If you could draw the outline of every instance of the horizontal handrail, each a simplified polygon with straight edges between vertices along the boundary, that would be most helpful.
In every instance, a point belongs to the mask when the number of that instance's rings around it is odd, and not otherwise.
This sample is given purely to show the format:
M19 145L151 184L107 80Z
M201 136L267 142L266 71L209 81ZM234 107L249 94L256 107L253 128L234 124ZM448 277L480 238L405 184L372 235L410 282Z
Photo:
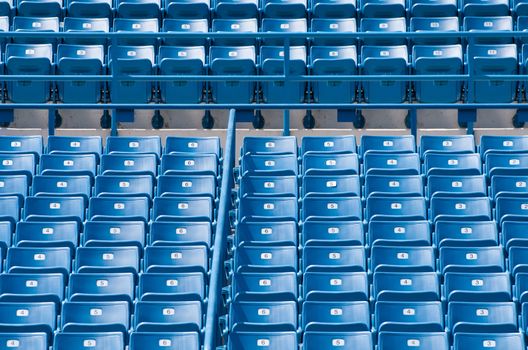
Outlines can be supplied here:
M285 80L294 82L325 81L377 81L381 80L388 81L496 81L521 81L528 80L528 75L514 75L510 74L504 75L497 74L491 75L478 75L460 74L438 75L382 75L378 74L368 75L297 75L292 74L288 75L114 75L116 76L108 75L0 75L0 80L7 81L45 81L50 82L73 81L132 81L148 81L153 82L176 81L230 81L234 80L239 81L280 81Z
M149 38L153 39L160 38L186 38L190 39L241 38L253 39L264 38L289 39L315 39L322 38L332 39L341 38L362 39L405 38L409 39L416 38L441 38L445 39L456 38L528 38L528 31L470 31L448 32L342 32L335 33L323 32L289 32L285 33L275 32L246 32L242 33L226 32L135 32L98 32L94 31L80 32L35 32L10 31L6 32L0 32L0 38L53 38L57 39L64 38L71 38L112 39L126 38L143 39Z

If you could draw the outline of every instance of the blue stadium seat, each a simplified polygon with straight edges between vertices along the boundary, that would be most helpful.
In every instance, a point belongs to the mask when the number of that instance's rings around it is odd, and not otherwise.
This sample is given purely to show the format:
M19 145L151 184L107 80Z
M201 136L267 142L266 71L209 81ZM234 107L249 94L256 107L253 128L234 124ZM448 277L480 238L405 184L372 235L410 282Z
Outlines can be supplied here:
M528 154L520 153L511 153L487 152L485 158L484 170L488 178L490 179L497 175L528 175Z
M365 182L364 193L365 197L374 196L423 196L423 184L422 177L418 175L396 176L384 175L367 175L365 178Z
M81 247L77 248L75 264L75 271L81 273L102 273L125 272L137 274L139 270L139 264L140 262L138 248L130 246L131 247Z
M435 265L435 257L433 247L421 247L389 246L373 246L371 249L371 257L369 263L369 269L371 273L380 272L431 272L436 270Z
M139 49L144 52L137 52L135 57L141 57L141 59L147 59L154 63L154 48L146 47L148 48L143 48L140 46L156 46L157 39L149 38L138 38L130 37L128 38L122 38L117 40L117 45L128 45L130 47L123 50L118 46L115 53L110 52L110 56L114 55L118 58L125 59L130 57L128 53L131 49L135 50ZM114 18L113 31L116 32L141 33L155 33L159 32L159 23L157 18L136 19L128 18ZM109 57L109 61L113 58Z
M514 296L513 300L517 302L521 305L525 303L526 303L527 298L528 296L527 291L528 293L528 273L522 272L520 272L515 275L515 281L513 287L512 285L513 291L513 296Z
M209 197L188 197L184 198L174 197L158 197L154 199L151 219L154 221L175 221L179 220L190 221L205 221L214 222L214 205L213 200Z
M84 226L84 231L82 237L82 246L137 246L140 250L140 254L145 246L146 236L146 230L145 223L141 221L121 221L87 221Z
M480 143L479 150L483 160L485 160L488 153L524 153L528 152L528 136L524 135L482 135L480 139Z
M482 17L468 16L464 17L463 26L464 31L473 32L483 32L492 31L496 32L513 31L513 19L509 16L497 16L496 12L492 11L493 15L488 17ZM468 38L467 40L471 46L471 44L508 44L512 43L512 38L481 38L477 37L475 38ZM496 0L495 3L502 2L501 7L505 4L508 8L508 2L504 1ZM489 57L491 54L486 55L483 51L477 51L477 54L483 54ZM486 3L488 7L491 3Z
M62 197L41 196L37 197L27 197L24 210L24 219L27 221L76 221L80 226L84 222L85 216L85 200L81 197Z
M313 331L336 332L347 332L370 331L370 315L368 302L364 301L331 301L327 302L317 301L305 301L302 307L302 329L307 332Z
M378 347L379 350L414 348L426 350L446 350L450 349L449 343L449 339L446 333L442 332L423 333L419 333L415 331L403 332L405 333L393 332L383 332L379 334Z
M373 74L380 75L403 75L408 74L408 54L406 46L362 46L361 53L361 73L368 75ZM398 81L373 81L371 82L363 82L364 96L367 103L402 103L406 98L407 82ZM369 32L369 30L364 29L364 31Z
M252 196L288 196L297 197L298 193L298 182L296 176L271 176L267 177L261 176L252 176L250 175L241 177L239 184L239 197Z
M155 350L166 350L169 346L176 347L180 346L184 349L189 350L200 350L200 341L199 334L195 332L185 332L153 333L133 332L130 337L130 341L129 350L136 350L148 349Z
M438 277L435 272L377 272L373 274L372 294L372 298L377 301L411 301L415 300L428 301L435 301L440 300L440 283Z
M51 273L30 275L31 274L24 274L8 273L0 275L0 301L5 302L51 302L55 303L57 307L57 311L59 311L61 303L64 299L65 288L63 275Z
M238 221L241 222L250 219L254 221L267 221L271 219L275 221L286 220L298 221L298 206L297 199L292 197L245 197L240 199L239 209L238 210Z
M369 221L375 221L379 220L383 221L390 220L427 220L427 208L425 200L423 197L397 197L387 196L383 197L374 196L370 196L367 200L365 212L365 219Z
M154 74L155 52L153 46L113 46L109 48L108 59L108 66L113 75L149 75ZM151 82L137 81L119 81L111 84L111 98L113 103L147 103L150 101L153 87Z
M378 1L380 0L361 0L359 10L363 18L383 18L402 17L406 17L406 2L402 0Z
M493 201L500 197L524 197L528 195L528 176L525 175L521 176L495 175L491 177L490 193L490 197Z
M144 269L147 272L198 272L207 273L208 269L208 252L207 247L202 245L198 246L186 246L170 247L158 246L145 248Z
M458 16L458 5L457 1L449 0L437 0L431 3L432 2L421 0L414 0L409 3L409 8L412 18L421 17L443 17Z
M47 335L43 333L12 333L0 334L0 343L6 346L3 350L10 350L9 346L16 345L16 349L21 350L48 350Z
M244 244L255 245L259 244L280 245L288 245L297 246L298 238L298 234L297 223L292 221L280 221L276 222L246 222L238 223L233 240L233 244L237 247ZM306 234L307 238L310 234Z
M20 219L21 206L19 197L15 196L0 196L0 221L6 221L10 223L13 228Z
M510 13L510 2L506 0L494 0L490 2L486 1L476 0L463 0L460 5L461 11L465 17L470 16L508 16Z
M334 247L330 246L309 246L303 248L302 256L303 272L334 271L348 271L350 272L365 271L365 252L363 246L338 246Z
M5 1L0 2L0 15L8 17L12 13L13 9L13 6L12 1L8 0L3 0Z
M213 75L254 75L256 72L256 54L254 46L228 47L217 47L213 46L210 50L209 57L209 62L210 70ZM215 82L211 83L213 101L216 103L250 103L253 99L255 87L255 82L248 82L231 81L229 82Z
M149 175L153 177L157 176L157 156L154 154L114 154L106 154L101 157L101 162L100 171L101 175Z
M528 241L525 233L528 226L528 222L514 221L507 221L507 220L502 223L501 232L501 243L507 251L511 246L527 246Z
M415 139L414 136L410 135L386 136L368 135L362 135L359 148L359 154L361 158L369 151L375 152L398 153L416 153Z
M104 46L84 45L59 45L57 56L57 73L63 75L99 75L103 74L104 51ZM96 103L100 101L102 84L98 82L69 81L71 82L58 82L58 88L61 101L68 103Z
M46 32L50 33L55 32L59 32L59 17L34 17L14 16L12 27L13 31L26 32ZM46 44L51 43L55 44L58 42L54 39L34 38L18 38L14 40L15 43L32 44ZM31 46L29 49L32 49L38 51L32 55L42 56L38 52L39 50ZM48 53L43 56L48 58Z
M303 15L303 18L293 19L271 18L262 18L261 24L260 31L263 32L292 33L307 32L308 25L306 20ZM269 46L281 46L284 44L284 40L279 38L263 38L263 44ZM293 46L301 46L305 45L305 38L295 39L290 39L290 44Z
M511 44L505 44L497 45L468 45L468 65L472 71L469 73L475 75L496 74L517 74L518 70L517 45ZM515 97L517 85L516 81L495 81L492 85L489 82L477 81L471 84L469 88L470 100L472 99L478 103L508 103L513 101Z
M66 176L68 177L53 175L38 175L33 178L32 195L35 196L79 196L84 198L86 204L91 194L91 181L90 177L85 175L79 176Z
M206 19L209 17L210 7L210 0L166 0L162 2L164 10L164 14L165 18L187 19Z
M328 0L312 0L309 5L311 9L313 16L317 18L356 18L356 0L340 0L336 1Z
M312 271L304 273L303 290L304 300L311 301L357 301L368 300L369 291L367 275L363 272L350 272L333 270L326 272L316 272Z
M369 350L373 349L373 344L372 335L368 332L338 332L340 333L332 332L305 332L304 338L303 349L308 350L332 350L338 347L351 345L365 350Z
M477 154L458 154L436 153L427 153L425 155L423 167L423 173L428 176L431 175L478 175L482 174L482 166L480 156Z
M42 153L43 149L43 141L41 136L0 136L0 153L32 153L38 159Z
M191 331L200 332L202 327L202 304L198 301L140 301L135 304L134 317L134 330L140 332L168 332Z
M153 196L153 178L148 175L129 175L125 176L121 175L101 175L96 177L95 184L94 195L101 197L112 197L116 196L127 197L146 197L150 200Z
M448 302L455 301L464 301L468 302L477 300L482 301L494 302L511 301L512 298L510 276L506 272L502 273L457 273L449 272L445 274L444 289L444 297Z
M108 33L110 29L110 23L108 18L86 18L66 17L64 20L64 25L63 32L79 33L81 32L88 33ZM107 39L103 38L94 38L86 34L86 37L74 38L64 38L64 44L89 45L107 45ZM100 0L84 0L84 5L93 5L95 6L100 5L104 8L108 4L103 1L96 3ZM77 1L76 6L80 6L82 2ZM102 9L101 9L101 11L107 11Z
M316 175L305 175L302 180L302 196L331 196L329 197L338 196L361 196L361 191L360 178L356 175L338 175L334 176Z
M451 46L441 45L422 46L414 45L412 51L412 65L415 75L426 74L440 75L451 74L462 74L464 65L463 51L461 45L449 45ZM454 81L449 82L442 81L440 76L439 80L426 82L415 82L416 96L419 102L426 103L454 103L460 100L462 89L462 83Z
M330 153L334 154L339 153L356 153L356 137L353 135L334 135L330 136L304 136L302 139L302 144L300 150L300 154L304 156L306 153ZM314 53L312 49L312 54Z
M491 347L501 350L520 350L525 349L525 342L521 333L507 333L503 334L499 333L472 334L468 333L457 333L454 337L454 350L471 349L480 350L484 350Z
M107 138L105 151L107 154L122 153L130 153L153 154L157 155L159 157L161 153L161 140L159 136L141 136L137 137L133 136L111 136Z
M164 151L165 154L177 153L208 154L215 154L219 158L221 158L221 146L219 137L210 137L202 136L204 137L176 136L167 136Z
M503 221L525 221L528 217L528 198L518 197L501 197L496 200L495 220L500 226Z
M24 221L17 223L14 239L14 245L21 247L44 247L48 246L65 247L69 247L73 251L78 246L79 240L79 228L77 222L59 222L27 222Z
M216 156L212 154L166 154L162 156L161 163L160 174L165 175L211 175L218 176L218 161Z
M98 159L102 152L102 140L100 136L48 136L47 153L52 154L69 154L73 153L78 154L95 154Z
M505 268L504 265L504 255L501 247L443 247L439 249L439 264L438 268L441 273L452 272L503 272Z
M224 289L223 293L226 298L228 303L232 301L251 301L255 302L262 301L297 301L298 295L298 287L297 276L295 272L254 273L248 272L242 273L233 273L231 286Z
M415 17L411 17L410 22L410 32L428 32L432 33L439 32L459 32L459 22L458 17L455 17L457 12L456 7L457 2L452 0L438 0L431 4L430 2L418 0L414 2L412 10L418 13L437 13L433 17L423 16ZM437 37L427 37L421 38L417 37L412 39L412 43L419 45L454 45L460 42L459 38ZM454 7L454 13L452 17L441 17L441 13L435 11L445 11L449 14Z
M528 247L523 247L513 246L508 249L508 262L509 272L514 276L520 272L528 272L528 255L527 257Z
M172 272L167 274L161 273L144 273L140 274L137 299L144 301L162 301L193 300L204 301L206 297L206 285L204 273L193 272L177 273Z
M353 33L357 31L357 26L355 18L332 19L324 18L314 18L311 22L311 31L317 33L317 32L326 33ZM356 38L315 38L311 40L313 46L335 46L356 45Z
M88 348L94 350L100 350L109 349L122 350L125 348L123 336L122 334L113 332L97 333L93 333L87 330L82 333L58 333L55 338L54 350L69 349L81 349Z
M356 46L336 46L332 47L322 46L311 46L310 57L311 73L314 75L352 75L357 74L357 68L358 62ZM313 82L312 86L315 103L351 103L355 101L357 84L356 82L335 81L329 82ZM354 147L350 152L355 152L355 141Z
M448 304L447 321L447 328L453 335L461 332L474 333L499 333L518 332L516 305L512 302L496 302L492 303L482 302L452 302Z
M0 153L0 175L22 175L26 176L29 185L31 185L33 176L35 173L36 164L36 160L35 155L31 154L18 154Z
M114 6L118 16L124 18L159 18L161 11L161 0L117 0Z
M259 6L258 0L245 0L241 1L225 0L214 0L214 7L212 11L215 15L216 18L257 18Z
M130 326L130 317L129 306L126 301L103 301L75 302L67 301L62 305L61 326L62 331L68 333L88 332L92 333L107 332L119 332L121 336L125 336Z
M319 220L332 220L353 221L362 220L362 208L361 199L358 197L321 197L309 196L302 200L301 220L304 222L306 221Z
M364 156L363 167L363 173L366 175L372 174L373 175L420 175L420 162L419 155L415 153L407 153L397 154L382 152L369 152Z
M264 175L268 176L289 175L297 175L298 169L297 157L292 154L266 155L255 155L249 154L243 156L240 163L240 176Z
M162 32L171 33L207 33L209 29L208 19L202 18L194 19L195 18L185 18L165 18L163 21ZM206 38L167 38L161 38L163 45L179 46L180 48L191 49L189 46L207 46L210 41ZM172 2L168 5L174 8L181 6L177 11L183 11L183 8L190 7L195 4L202 5L205 3L195 2L197 3L191 2L185 5L185 1L180 3ZM164 50L171 51L171 49L162 49Z
M425 220L418 221L414 220L412 221L370 221L368 224L368 245L371 247L376 245L389 246L427 246L431 245L431 232L429 222Z
M40 175L66 176L89 176L92 180L97 173L97 167L98 159L95 154L87 154L72 152L65 154L48 154L42 155L40 165Z
M262 83L263 94L264 102L269 103L303 103L305 96L306 82L289 82L273 81ZM284 68L284 48L281 46L262 46L260 52L260 66L262 75L282 75L285 73ZM307 70L306 63L306 50L305 46L295 46L290 48L289 74L294 75L305 75Z
M387 33L394 32L406 32L407 27L406 24L406 20L403 16L398 18L362 18L360 22L360 32L366 32ZM390 39L374 38L365 38L362 42L366 45L376 45L384 47L380 49L383 51L391 51L391 49L384 46L387 45L401 45L405 44L405 39L394 38ZM362 48L363 55L372 56L379 58L381 54L374 48L368 48L365 52ZM389 52L389 55L383 56L382 60L395 55ZM403 53L396 53L396 56L401 56L403 59ZM396 51L401 51L403 47L395 48ZM407 56L407 52L405 49L405 56Z
M212 21L211 31L221 33L254 33L258 32L258 22L256 18L238 19L221 19L217 18ZM232 38L220 37L212 40L215 46L241 46L248 45L246 46L256 45L257 41L253 38Z
M490 221L437 221L435 225L434 243L437 247L448 246L469 246L473 247L484 246L498 246L498 235L496 222Z
M12 273L25 273L29 274L50 273L60 273L67 277L71 270L71 253L68 247L42 247L38 248L20 247L9 247L5 264L5 271Z
M7 44L5 51L5 61L6 73L9 75L24 75L33 74L47 75L52 74L53 51L51 44ZM8 98L13 102L18 103L43 103L49 100L51 83L43 81L7 81Z
M7 221L0 221L0 256L5 257L6 255L7 248L11 246L12 242L12 233L14 225L11 222Z
M191 74L195 75L204 74L205 70L205 51L204 47L176 47L160 46L157 58L161 75L186 75ZM196 103L202 101L203 89L203 82L175 81L173 82L160 82L160 89L162 101L166 103L176 103L181 102Z
M244 245L239 247L235 250L233 262L233 272L240 272L251 271L258 272L286 272L290 271L297 272L298 268L297 248L292 246L248 246Z
M335 175L355 175L359 174L359 162L357 154L306 154L302 157L303 175L326 175L330 174Z
M111 18L112 14L112 0L66 0L66 8L68 15L73 17L96 18Z
M451 196L455 197L460 196L468 196L483 197L487 196L486 178L482 175L469 175L465 176L445 175L430 175L427 180L428 183L426 189L426 197L430 199L436 196Z
M150 224L149 237L148 235L150 245L187 245L187 244L211 246L212 236L212 230L211 223L207 222L153 222Z
M280 350L285 348L294 349L298 347L297 333L293 332L231 332L228 340L227 347L228 350L238 350L242 349L247 350L254 350L259 349L263 346L270 350Z
M307 9L307 0L288 0L287 2L275 0L262 0L261 3L262 11L264 16L270 18L305 18Z
M215 177L210 175L161 175L158 177L157 192L157 196L208 196L212 198L216 198L217 184Z
M511 9L512 15L517 17L517 18L528 15L528 8L527 3L523 0L514 0L511 5Z
M488 197L447 197L435 196L431 199L430 206L430 211L429 220L433 222L444 220L462 220L469 221L473 220L486 221L492 220L491 207L490 201Z
M0 196L14 196L18 197L20 202L21 207L25 198L28 194L28 178L24 175L4 175L0 173Z
M427 302L423 301L405 301L401 302L387 301L378 301L375 306L374 321L376 329L380 332L390 331L399 332L444 332L444 315L441 302L437 301L431 301Z
M53 334L57 325L57 315L54 303L50 302L33 302L29 303L25 302L0 302L0 329L1 333L16 336L17 333L25 333L27 334L36 333L44 335L49 347L53 341ZM39 339L36 344L42 343L42 339ZM9 350L12 347L6 346Z
M134 300L134 276L130 273L112 273L71 273L68 288L68 301L127 301L130 305Z

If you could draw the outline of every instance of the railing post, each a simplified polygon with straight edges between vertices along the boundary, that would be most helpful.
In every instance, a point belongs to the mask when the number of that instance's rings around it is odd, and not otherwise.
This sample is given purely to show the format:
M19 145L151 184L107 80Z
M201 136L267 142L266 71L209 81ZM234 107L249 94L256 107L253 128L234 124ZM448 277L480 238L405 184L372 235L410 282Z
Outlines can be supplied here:
M226 136L226 144L224 150L224 155L217 224L214 240L208 299L204 340L204 350L214 350L219 335L218 328L218 317L222 307L222 300L220 296L223 284L223 269L226 251L227 240L227 236L230 232L230 227L229 214L231 207L231 190L234 184L234 178L233 169L235 164L236 130L236 110L230 109L228 125Z
M283 111L283 136L290 136L290 111L286 109L286 110Z

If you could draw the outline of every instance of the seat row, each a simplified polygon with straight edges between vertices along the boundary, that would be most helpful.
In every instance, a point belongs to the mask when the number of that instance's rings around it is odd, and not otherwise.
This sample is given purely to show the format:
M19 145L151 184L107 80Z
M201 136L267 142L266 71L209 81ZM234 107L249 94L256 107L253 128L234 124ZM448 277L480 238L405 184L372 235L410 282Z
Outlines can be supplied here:
M431 3L421 0L406 1L402 0L387 0L383 1L363 0L358 3L354 0L341 0L337 3L323 0L288 0L287 2L270 0L240 0L236 1L228 0L217 0L212 3L208 0L193 1L179 0L142 0L133 2L121 0L88 0L80 1L68 0L63 4L63 0L41 1L37 2L25 0L18 0L15 5L8 0L2 0L0 8L0 15L7 15L14 10L13 5L19 15L52 17L66 14L73 17L110 17L114 16L134 18L153 18L161 16L176 18L207 18L212 15L218 18L255 18L259 15L270 17L297 18L306 16L308 12L315 17L340 18L349 18L356 17L356 10L363 17L397 17L406 15L415 16L455 16L459 13L465 16L509 15L511 13L518 15L528 14L526 1L516 0L511 3L506 0L482 1L474 1L468 0L459 2L452 0L444 0Z

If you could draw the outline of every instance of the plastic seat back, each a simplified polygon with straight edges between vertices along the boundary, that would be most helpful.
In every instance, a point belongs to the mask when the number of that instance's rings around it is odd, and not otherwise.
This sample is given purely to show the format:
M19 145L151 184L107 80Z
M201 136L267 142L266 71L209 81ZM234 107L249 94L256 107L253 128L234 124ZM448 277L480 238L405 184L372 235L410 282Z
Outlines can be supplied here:
M79 225L75 222L62 222L58 221L54 222L31 222L23 221L18 223L17 224L14 239L14 245L21 247L44 247L48 246L55 247L69 247L72 251L79 245Z
M208 269L208 252L206 246L189 246L169 247L157 246L155 247L147 247L145 250L144 269L148 272L170 272L174 271L193 272L198 272L207 273Z
M368 245L372 247L376 245L387 246L427 246L431 245L431 231L429 222L425 220L401 221L370 221L368 225Z
M129 328L130 324L130 316L128 303L124 301L106 301L74 302L68 301L63 304L61 323L61 328L64 333L76 332L85 332L89 333L96 332L120 332L119 337L123 337Z
M230 309L230 327L232 331L254 331L259 330L272 332L279 331L296 331L298 318L297 303L292 301L256 302L251 302L239 301L231 304Z
M341 332L337 333L331 332L306 332L304 338L304 349L309 350L331 350L338 346L347 346L348 344L352 344L366 350L370 350L373 349L373 342L371 334L368 332Z
M523 153L528 152L528 137L525 135L482 135L480 139L480 143L479 150L483 160L485 160L487 153L493 152L494 153Z
M435 272L435 258L433 249L430 247L416 247L394 246L374 246L371 250L370 266L369 267L371 272L403 272L407 271L412 272Z
M13 19L13 31L32 32L59 32L59 17L32 17L14 16ZM32 44L47 44L51 42L54 46L57 42L56 39L30 38L18 38L14 40L15 43Z
M466 14L463 21L463 30L471 32L500 31L513 31L513 19L509 15L509 3L503 0L497 0L486 4L487 5L502 3L499 6L503 7L503 12L505 8L505 13L500 13L496 9L487 15L481 14L470 15ZM503 37L505 38L469 38L468 41L471 44L509 44L512 42L512 38ZM484 8L485 6L480 7Z
M441 302L437 301L423 302L414 302L406 301L402 302L384 301L378 301L375 306L374 320L376 328L381 332L389 331L400 332L440 332L444 331L444 316Z
M267 344L265 345L270 350L279 350L285 347L293 349L298 347L297 333L293 332L275 332L271 333L267 332L232 332L229 337L227 348L229 350L233 350L238 349L249 344L255 344L256 348L260 344Z
M418 333L414 330L409 332L402 333L392 332L384 332L380 333L378 346L380 350L398 349L412 346L425 350L449 350L449 341L446 333L442 332L426 333Z
M131 304L134 299L134 276L129 273L73 273L70 277L68 292L68 300L73 301L126 301Z
M437 247L448 246L471 246L475 247L482 246L494 246L498 245L498 235L496 222L490 221L438 221L435 225L435 229L434 242Z
M510 301L512 297L510 277L508 273L457 273L449 272L445 274L444 289L445 298L449 301L465 301L470 302L475 300L493 302Z
M55 350L66 349L81 349L87 347L89 347L94 350L102 350L110 348L112 349L121 350L125 348L123 335L118 333L112 333L108 332L103 334L92 333L87 331L86 333L60 333L56 335L54 347Z
M382 197L372 196L367 199L367 202L365 212L365 218L370 221L375 220L427 220L427 212L425 200L423 197Z
M110 29L110 23L108 18L87 18L65 17L64 22L64 32L79 33L108 33ZM106 45L108 41L104 38L93 38L86 34L86 38L64 38L64 44L87 45ZM93 5L93 9L100 5L102 12L106 12L106 6L109 5L105 0L73 0L75 1L67 0L76 5L73 7L80 7L84 5ZM87 8L92 8L91 6Z
M493 303L479 302L452 302L448 304L447 321L447 327L454 335L461 332L474 333L499 333L518 332L516 305L512 302L497 302Z
M152 216L152 221L175 221L179 220L190 221L207 221L211 222L215 221L214 214L214 207L213 200L209 197L189 197L185 198L173 197L159 197L154 199L153 205Z
M426 193L427 198L431 198L437 196L466 196L485 197L487 194L486 178L482 175L455 176L437 175L432 175L428 177L428 183Z
M0 153L29 153L34 154L37 159L39 158L42 153L43 149L43 141L41 136L0 136Z
M308 246L303 249L303 255L302 260L304 272L315 271L348 271L350 272L365 271L365 253L363 247L358 246L342 247L338 247L324 246L320 247L314 246Z
M72 152L67 154L46 154L41 157L40 170L40 175L69 176L88 176L92 179L94 178L97 172L97 161L98 159L95 154L85 154Z
M84 222L85 216L85 200L81 197L65 197L40 196L36 197L27 197L24 212L24 219L27 221L76 221L80 225Z
M200 343L199 334L195 332L161 333L152 333L134 332L130 338L130 344L129 346L131 350L139 350L147 348L154 350L165 350L169 346L177 347L180 346L184 349L193 350L200 350Z
M11 273L26 273L30 274L41 273L60 273L66 276L71 272L71 253L68 247L42 247L38 248L20 247L11 247L8 250L5 266L7 271Z
M365 178L365 185L364 189L365 193L365 197L374 196L393 196L397 197L402 196L423 196L423 184L422 177L418 175L397 176L383 175L367 175Z
M134 329L139 332L161 332L165 331L169 332L192 331L199 332L202 328L202 304L198 301L165 301L161 302L147 301L139 301L135 306Z
M357 26L355 18L342 19L313 18L311 24L312 32L333 33L351 33L356 32ZM318 46L338 46L355 45L356 42L354 38L317 38L313 40L313 45Z
M329 220L358 221L362 221L362 208L361 199L358 197L338 197L334 198L322 197L307 197L302 200L301 221L322 220Z
M375 272L373 276L372 297L378 301L410 301L414 300L431 301L435 301L440 299L440 283L437 275L433 272Z
M397 18L362 18L360 22L360 32L377 32L381 33L394 32L406 32L406 21L404 17ZM405 40L399 39L382 39L376 38L370 39L370 38L363 41L366 45L403 45L405 42Z
M511 333L501 334L497 333L487 334L479 334L459 333L454 336L454 350L469 349L467 348L476 349L486 349L489 345L493 345L496 348L502 350L508 349L515 350L520 350L525 348L525 343L521 333Z
M422 13L423 12L430 12L432 15L422 16L413 16L410 20L410 32L432 32L432 33L441 31L450 32L458 32L460 27L458 17L456 17L457 12L456 7L456 1L450 0L437 0L432 3L421 0L414 0L411 11ZM423 45L452 45L457 44L461 41L457 38L419 38L417 37L412 40L414 44ZM439 14L433 15L435 11L444 9L449 13L454 6L454 12L447 17Z
M153 177L157 176L157 156L154 154L106 154L101 157L101 162L100 171L101 175L149 175Z
M180 273L173 272L169 273L144 273L140 275L138 289L138 299L144 301L161 301L194 300L203 301L206 296L205 292L206 284L204 274L199 272L182 272Z
M355 332L362 331L369 331L370 327L370 315L368 303L365 301L332 301L328 302L312 301L305 301L302 307L302 326L305 331L330 331L334 332L347 331L351 331Z
M189 221L179 222L168 222L159 221L150 223L149 237L151 245L187 245L187 244L211 246L212 238L212 225L208 222L193 222Z
M442 273L449 272L502 272L505 270L504 261L504 255L502 249L499 247L442 247L439 251L439 269Z
M431 199L429 220L433 222L444 220L452 221L453 220L469 221L473 220L482 221L490 221L492 218L490 201L488 197L444 197L436 196Z
M132 273L136 275L139 270L139 253L137 247L78 247L76 254L76 272L83 273L98 273L125 272Z
M108 0L66 0L66 6L69 16L75 17L96 18L110 18L112 15L112 1Z
M241 246L236 249L233 261L233 270L239 272L252 271L256 272L260 271L277 272L286 272L290 271L297 272L298 268L297 252L296 247L290 246L275 247L273 246Z
M308 27L307 19L303 18L292 19L272 18L263 18L261 23L261 32L270 32L289 33L293 33L306 32ZM283 39L265 38L262 43L267 46L270 45L275 46L279 46L283 45ZM301 46L305 45L305 41L304 37L299 39L291 39L289 43L293 46Z
M102 152L102 140L100 136L48 136L47 151L50 154L67 154L74 153L78 154L80 153L95 154L98 160Z
M258 22L256 18L238 19L225 19L217 18L212 20L212 32L223 33L221 32L230 33L254 33L258 32ZM242 46L246 45L248 46L257 44L254 38L213 38L214 45L221 46Z

